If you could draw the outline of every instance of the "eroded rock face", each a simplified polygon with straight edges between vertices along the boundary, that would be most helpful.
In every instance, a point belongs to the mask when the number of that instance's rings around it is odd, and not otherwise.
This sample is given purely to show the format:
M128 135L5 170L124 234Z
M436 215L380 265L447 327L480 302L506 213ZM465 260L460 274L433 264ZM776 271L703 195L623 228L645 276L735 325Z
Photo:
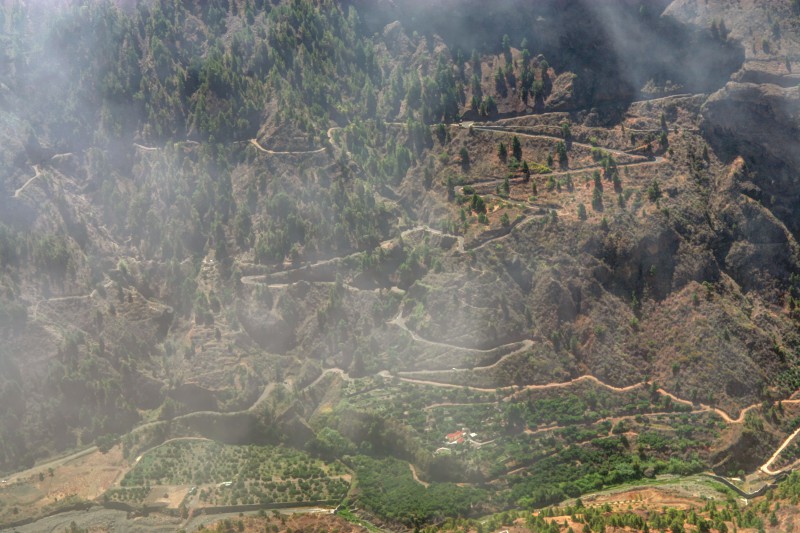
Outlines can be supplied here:
M797 169L800 165L800 86L786 88L771 84L762 84L730 82L723 88L712 95L703 107L702 112L704 129L710 136L715 137L728 148L754 159L765 156Z
M762 204L796 236L800 233L800 223L797 216L800 193L796 180L800 166L800 86L782 87L777 85L729 82L724 88L713 94L703 106L701 126L706 137L718 153L731 157L742 155L750 171L741 182L743 193Z

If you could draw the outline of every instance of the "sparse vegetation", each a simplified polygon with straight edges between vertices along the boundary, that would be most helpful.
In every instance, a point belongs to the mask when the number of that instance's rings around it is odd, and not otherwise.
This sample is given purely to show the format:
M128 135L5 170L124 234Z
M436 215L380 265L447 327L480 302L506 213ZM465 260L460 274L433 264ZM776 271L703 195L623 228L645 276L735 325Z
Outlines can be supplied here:
M199 499L206 505L236 505L258 503L340 500L350 486L348 472L338 463L324 463L303 453L289 448L261 446L229 446L210 441L183 440L167 443L147 453L121 481L121 488L110 491L107 496L113 500L141 503L148 494L159 486L188 485L199 486Z
M92 443L113 466L83 494L99 494L117 473L122 479L100 497L107 502L168 505L185 519L199 506L343 501L386 529L496 530L516 520L533 530L627 528L710 530L794 527L770 498L794 499L791 476L767 499L743 510L730 503L662 510L551 505L613 487L656 485L661 475L685 477L713 467L728 474L755 472L799 425L794 399L781 404L800 384L798 224L785 108L795 46L791 21L729 15L734 6L710 6L709 27L696 29L643 4L621 19L649 53L623 54L587 2L520 2L512 16L501 4L480 12L480 27L463 28L464 10L337 2L245 0L225 3L6 2L0 9L0 106L5 114L0 176L0 470L9 472ZM61 505L81 503L59 484L76 462L66 458L32 471L0 490L0 524L23 521ZM257 522L229 520L217 530L277 527L278 517ZM798 459L800 448L790 442L771 465L783 469ZM768 108L776 141L767 148L758 115ZM759 98L760 78L772 81L768 98Z

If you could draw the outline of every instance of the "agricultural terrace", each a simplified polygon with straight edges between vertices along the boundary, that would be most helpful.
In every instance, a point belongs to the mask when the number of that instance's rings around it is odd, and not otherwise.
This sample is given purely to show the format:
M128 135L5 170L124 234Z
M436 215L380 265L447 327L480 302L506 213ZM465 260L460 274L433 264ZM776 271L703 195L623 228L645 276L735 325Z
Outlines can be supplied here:
M185 497L197 495L199 506L239 505L336 500L343 498L350 487L350 474L342 464L337 462L327 463L294 449L282 447L248 445L244 446L225 445L212 441L191 439L169 442L146 453L121 481L121 488L106 492L107 499L135 503L152 503L177 486Z
M485 392L463 388L444 388L433 385L394 380L383 387L371 387L354 382L349 385L357 393L345 399L326 416L346 432L352 413L369 413L394 424L410 437L404 441L408 453L428 479L449 478L453 481L480 484L488 481L506 489L498 491L498 505L541 506L624 482L666 474L687 474L705 469L714 442L729 426L716 414L676 402L649 384L617 392L589 380L543 389L501 389ZM462 431L461 439L448 438Z

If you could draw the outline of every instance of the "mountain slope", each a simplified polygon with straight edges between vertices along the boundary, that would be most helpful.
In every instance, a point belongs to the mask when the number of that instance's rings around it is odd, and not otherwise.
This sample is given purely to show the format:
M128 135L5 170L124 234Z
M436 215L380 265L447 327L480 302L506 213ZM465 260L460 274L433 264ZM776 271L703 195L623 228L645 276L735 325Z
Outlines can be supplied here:
M627 481L704 470L754 473L796 428L798 257L795 177L796 84L792 73L797 16L789 1L769 10L720 2L617 2L452 2L431 7L415 2L243 2L99 2L51 6L7 1L2 10L0 194L0 400L0 471L17 471L53 454L95 443L104 449L120 443L128 464L168 439L211 438L230 445L283 443L347 465L350 474L375 489L350 494L377 516L413 527L457 513L540 506ZM409 496L407 514L372 494L412 494L428 481L431 501ZM376 473L384 468L404 471L410 461L409 477L388 488ZM231 505L266 502L242 485Z

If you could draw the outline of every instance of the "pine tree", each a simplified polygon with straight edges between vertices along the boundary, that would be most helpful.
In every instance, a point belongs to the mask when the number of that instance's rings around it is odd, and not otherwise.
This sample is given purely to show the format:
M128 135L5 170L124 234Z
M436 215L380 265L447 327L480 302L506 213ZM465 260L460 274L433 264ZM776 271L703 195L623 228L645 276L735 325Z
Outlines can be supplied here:
M599 211L603 209L603 196L602 189L594 186L592 200L592 205L595 210Z
M501 161L505 162L507 158L507 149L505 144L501 142L498 147L498 156L501 160Z
M508 196L510 192L510 186L509 175L505 175L501 190L505 196Z
M558 141L556 147L556 151L558 155L559 161L561 165L566 165L568 161L568 158L566 146L563 141Z
M459 152L460 157L461 161L461 165L464 167L468 167L470 163L469 152L467 148L466 147L462 147Z
M521 144L518 137L515 135L512 139L512 151L513 157L520 161L522 160L522 151Z

